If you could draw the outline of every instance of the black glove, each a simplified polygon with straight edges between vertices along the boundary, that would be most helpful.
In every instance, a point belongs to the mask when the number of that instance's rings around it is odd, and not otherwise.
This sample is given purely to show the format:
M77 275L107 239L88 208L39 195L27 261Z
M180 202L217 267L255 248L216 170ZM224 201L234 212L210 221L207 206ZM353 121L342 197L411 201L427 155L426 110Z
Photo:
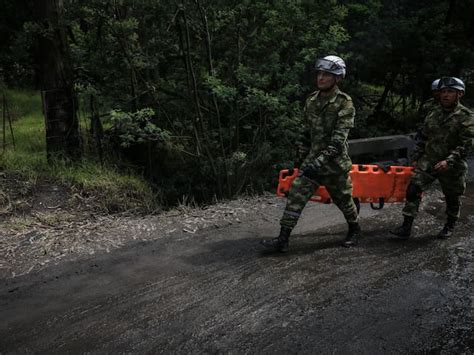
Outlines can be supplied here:
M300 175L308 178L312 180L315 180L321 168L320 162L316 161L314 163L308 164L303 168L301 173Z

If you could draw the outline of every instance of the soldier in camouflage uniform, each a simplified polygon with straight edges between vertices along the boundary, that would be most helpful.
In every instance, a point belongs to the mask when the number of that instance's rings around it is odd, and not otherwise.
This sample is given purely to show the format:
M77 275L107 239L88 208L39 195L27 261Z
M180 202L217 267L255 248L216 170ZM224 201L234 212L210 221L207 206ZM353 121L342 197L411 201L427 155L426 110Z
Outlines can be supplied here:
M328 56L316 61L318 91L310 95L306 102L304 111L311 139L311 146L307 155L300 168L300 174L294 181L289 192L286 208L280 221L281 229L279 236L273 239L265 240L261 242L268 250L286 252L288 248L290 234L297 223L303 209L319 185L325 185L333 201L342 212L349 225L349 230L343 245L347 247L355 245L360 234L357 210L352 198L352 184L349 175L352 165L348 152L348 146L347 139L349 131L354 125L355 110L350 96L340 91L337 84L345 77L346 67L344 61L336 56Z
M421 193L437 179L440 183L446 200L446 206L447 222L438 235L441 238L446 238L452 235L455 224L459 216L461 203L460 198L464 193L466 185L467 165L466 157L473 147L474 133L474 113L458 102L465 92L465 85L460 79L452 77L440 78L439 86L440 92L440 103L429 112L425 120L420 140L412 157L415 167L414 174L407 189L406 197L407 201L403 210L404 220L403 225L390 232L400 239L408 239L411 233L412 224L417 214L421 199Z

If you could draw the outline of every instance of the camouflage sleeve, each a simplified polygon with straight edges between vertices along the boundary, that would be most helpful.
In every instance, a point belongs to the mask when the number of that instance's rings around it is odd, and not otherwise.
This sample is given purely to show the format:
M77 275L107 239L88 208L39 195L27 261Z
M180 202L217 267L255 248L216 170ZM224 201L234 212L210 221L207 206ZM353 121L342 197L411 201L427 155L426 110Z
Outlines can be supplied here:
M295 143L296 147L296 158L295 163L294 161L295 166L300 166L308 154L310 150L311 145L310 128L309 122L307 114L307 105L308 101L307 100L303 108L303 124L300 130L299 130L297 138Z
M309 102L309 98L305 103L303 110L304 118L304 125L302 135L300 141L301 145L309 149L311 145L310 126L310 124L307 113L307 107Z
M425 146L427 138L426 129L426 127L424 123L417 131L414 139L416 144L414 151L411 153L411 157L410 157L412 161L416 161L421 158L425 151Z
M322 151L316 159L320 165L324 165L329 161L337 157L342 153L347 140L350 129L354 127L355 109L351 100L346 100L342 105L341 109L339 110L336 124L334 129L332 133L331 140L329 144L326 149Z
M474 143L474 113L470 112L465 119L461 121L461 127L460 131L459 144L456 148L451 151L450 155L446 159L449 165L453 165L461 160L466 158L472 152Z

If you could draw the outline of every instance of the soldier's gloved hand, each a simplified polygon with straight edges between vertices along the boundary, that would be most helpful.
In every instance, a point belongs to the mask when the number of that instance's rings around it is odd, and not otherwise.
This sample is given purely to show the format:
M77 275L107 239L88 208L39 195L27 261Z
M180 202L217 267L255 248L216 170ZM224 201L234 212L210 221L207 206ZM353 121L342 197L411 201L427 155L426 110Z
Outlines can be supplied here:
M315 180L321 168L320 162L316 161L314 163L308 164L303 168L300 175L308 178L312 180Z
M448 161L444 160L439 162L434 166L435 171L440 172L447 170L449 167Z

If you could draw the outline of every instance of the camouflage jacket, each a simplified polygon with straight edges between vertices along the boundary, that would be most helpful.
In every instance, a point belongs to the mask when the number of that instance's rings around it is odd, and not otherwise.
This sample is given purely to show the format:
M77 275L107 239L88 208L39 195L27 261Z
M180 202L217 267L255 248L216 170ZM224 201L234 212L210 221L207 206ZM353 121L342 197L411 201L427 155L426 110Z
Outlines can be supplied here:
M450 167L457 169L463 170L467 169L466 156L472 152L474 137L474 113L460 103L453 109L447 112L439 105L433 108L426 116L417 146L412 156L412 160L417 161L417 165L421 170L430 171L436 163L443 160L447 160Z
M306 101L304 112L305 112L305 119L310 133L311 143L310 151L303 164L310 164L316 162L321 165L320 175L334 175L348 172L351 168L352 162L348 154L348 147L347 138L350 130L354 125L355 109L350 96L337 89L332 96L326 99L322 100L319 95L319 91L314 92Z

